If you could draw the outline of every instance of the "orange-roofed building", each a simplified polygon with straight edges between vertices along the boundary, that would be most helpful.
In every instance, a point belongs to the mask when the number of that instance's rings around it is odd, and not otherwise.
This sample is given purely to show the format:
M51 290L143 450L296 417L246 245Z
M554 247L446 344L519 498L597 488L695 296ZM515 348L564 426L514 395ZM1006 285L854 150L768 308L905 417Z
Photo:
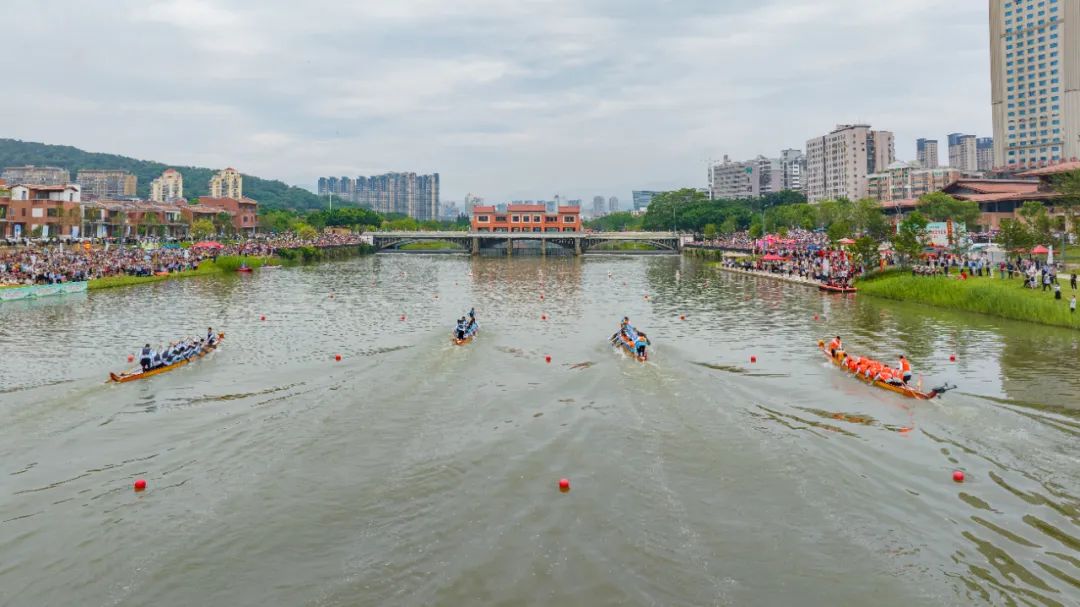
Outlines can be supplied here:
M252 199L245 197L239 199L223 197L219 198L204 196L199 198L199 206L206 208L218 209L231 215L233 227L240 233L253 234L257 227L257 202Z
M477 206L472 209L471 229L476 232L494 232L515 233L532 232L543 233L566 232L581 232L582 228L579 207L564 206L558 208L556 213L548 213L545 204L510 204L505 212L497 211L495 206Z

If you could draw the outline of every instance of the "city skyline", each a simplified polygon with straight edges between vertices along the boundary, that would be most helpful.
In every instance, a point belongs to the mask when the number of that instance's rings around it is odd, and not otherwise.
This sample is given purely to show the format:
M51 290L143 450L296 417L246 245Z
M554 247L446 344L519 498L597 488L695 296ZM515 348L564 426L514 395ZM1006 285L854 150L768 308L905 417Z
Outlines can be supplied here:
M895 132L898 159L915 160L914 140L929 133L992 132L987 5L983 3L942 3L920 0L883 6L852 0L746 3L689 1L659 5L594 2L514 6L483 0L441 5L418 0L345 6L318 0L300 5L273 0L256 5L230 0L121 2L109 11L74 2L40 3L16 0L8 12L21 26L11 33L17 46L49 33L61 17L75 20L100 33L94 45L78 38L56 38L47 51L13 64L10 77L30 85L28 93L0 100L0 108L21 119L9 126L8 136L196 166L244 165L246 172L312 189L318 175L377 175L402 168L444 175L443 198L455 201L474 191L492 200L537 199L561 191L589 201L595 194L630 199L632 191L706 186L707 164L727 154L739 159L796 147L837 123L878 123ZM892 75L928 48L947 55L954 69L923 72L918 87L897 91ZM71 88L51 87L34 76L59 64ZM719 72L708 56L740 55ZM145 46L134 56L122 49L133 38ZM792 74L783 70L795 55L802 67ZM883 45L879 32L886 26L892 38ZM123 70L113 59L127 56Z

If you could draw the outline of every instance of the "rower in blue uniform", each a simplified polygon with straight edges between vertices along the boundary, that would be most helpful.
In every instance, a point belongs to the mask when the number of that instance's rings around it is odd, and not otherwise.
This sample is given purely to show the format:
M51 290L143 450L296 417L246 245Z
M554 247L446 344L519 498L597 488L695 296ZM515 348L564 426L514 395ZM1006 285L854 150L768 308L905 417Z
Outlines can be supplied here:
M147 371L151 366L153 360L154 352L149 343L147 343L142 350L140 354L140 365L143 371Z

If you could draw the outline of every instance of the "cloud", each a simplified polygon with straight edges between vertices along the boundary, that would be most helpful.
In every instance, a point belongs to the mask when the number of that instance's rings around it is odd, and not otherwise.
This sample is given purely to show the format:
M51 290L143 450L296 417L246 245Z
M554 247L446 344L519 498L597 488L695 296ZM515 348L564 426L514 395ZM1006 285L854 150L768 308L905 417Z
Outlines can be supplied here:
M915 138L957 131L990 134L986 3L925 0L886 3L861 0L768 0L752 3L729 0L456 0L339 1L335 0L104 0L100 2L11 0L9 45L36 50L9 67L8 81L19 83L20 94L0 97L0 112L17 117L6 135L187 164L233 165L247 172L312 187L318 176L408 170L440 172L447 200L472 192L491 199L610 195L629 199L630 189L705 185L705 160L727 154L739 158L797 147L841 122L860 120L897 132L899 156L912 158ZM50 36L60 22L71 36Z

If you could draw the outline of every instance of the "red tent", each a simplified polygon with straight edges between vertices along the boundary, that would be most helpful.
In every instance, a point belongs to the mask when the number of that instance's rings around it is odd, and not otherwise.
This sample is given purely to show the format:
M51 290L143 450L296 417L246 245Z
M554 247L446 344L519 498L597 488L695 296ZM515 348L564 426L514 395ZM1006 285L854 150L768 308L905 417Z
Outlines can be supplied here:
M846 238L839 240L838 243L844 245L850 245L855 244L854 240L847 238Z
M1032 249L1031 253L1038 255L1049 254L1049 249L1043 245L1039 245Z
M762 257L762 261L783 261L788 258L773 254L769 254Z
M213 241L203 241L193 245L193 248L214 248L219 249L225 247L221 243Z

